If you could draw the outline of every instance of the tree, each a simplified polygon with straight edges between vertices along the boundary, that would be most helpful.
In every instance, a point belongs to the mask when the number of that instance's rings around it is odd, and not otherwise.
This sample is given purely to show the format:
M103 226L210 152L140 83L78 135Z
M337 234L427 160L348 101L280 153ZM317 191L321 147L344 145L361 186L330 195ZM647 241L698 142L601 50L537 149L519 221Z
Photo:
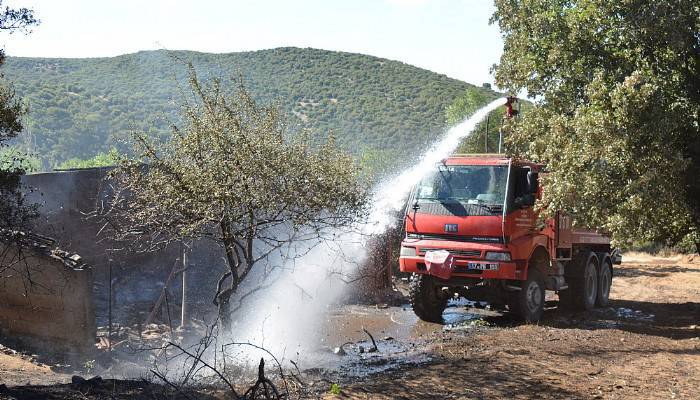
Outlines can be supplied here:
M88 168L101 167L114 166L119 162L120 158L119 152L115 148L111 148L108 152L101 152L95 155L94 157L87 159L72 158L65 161L58 165L58 169Z
M21 116L27 111L22 104L16 97L14 91L5 81L0 84L0 146L2 146L6 140L16 137L18 133L22 131ZM25 8L13 9L6 7L5 10L0 10L0 31L12 32L21 31L28 32L29 28L35 25L39 22L33 15L33 11ZM5 62L5 54L4 49L0 49L0 67ZM3 2L0 0L0 8Z
M159 145L143 133L134 135L134 159L124 159L113 175L119 189L112 203L118 240L135 240L151 248L165 245L173 241L207 239L214 241L222 246L229 269L220 277L213 301L225 326L229 323L231 298L252 270L259 265L269 266L270 257L282 250L293 255L300 251L296 246L301 242L311 243L322 236L328 228L347 225L361 215L366 197L351 156L336 149L332 139L317 147L311 147L309 135L303 132L290 132L277 106L259 105L239 80L231 92L217 78L203 86L190 66L191 98L183 102L181 113L182 123L173 125L168 141Z
M489 113L488 118L477 125L472 134L465 137L456 153L496 153L499 149L499 145L500 135L504 122L505 107L503 106ZM489 94L476 88L472 88L467 90L460 96L455 99L445 110L446 120L449 125L453 125L458 124L491 101L498 97L493 94ZM531 106L531 102L521 101L519 104L523 106L523 111L527 111Z
M476 88L468 88L463 94L458 97L446 108L445 112L447 123L451 125L459 123L467 116L471 115L481 107L485 105L492 100L492 97L487 95L485 92Z
M484 122L478 124L474 132L463 140L457 152L460 153L481 153L485 152L487 148L492 152L498 151L498 129L501 125L502 113L500 109L490 113L488 124ZM496 97L489 95L485 92L476 88L469 88L456 98L445 110L445 117L448 125L455 125L461 122Z
M626 0L613 2L604 0L496 0L496 11L491 20L500 26L504 39L504 52L495 70L497 84L516 93L525 90L539 105L510 127L509 152L547 163L550 173L544 178L547 189L541 206L546 210L565 209L574 216L578 224L605 228L621 245L641 240L675 243L683 239L694 242L700 251L700 133L700 3L692 0Z
M21 117L26 112L26 108L15 95L14 91L8 82L0 74L0 242L14 245L21 249L23 232L28 229L30 221L37 217L37 205L26 203L24 194L21 190L21 177L30 164L27 159L7 147L7 141L17 136L22 130ZM32 11L25 8L13 9L6 7L4 11L0 11L0 31L13 32L26 30L39 22L34 18ZM0 272L4 272L9 268L11 274L18 273L25 273L25 271L17 271L18 259L4 248L0 255ZM5 55L4 50L0 49L0 67L4 63Z
M20 178L28 165L21 155L8 149L6 142L15 137L22 131L21 118L27 110L15 95L14 91L8 82L7 83L0 74L0 233L4 233L3 240L7 241L16 231L26 228L29 220L35 216L36 207L25 204L24 197L20 190ZM25 8L13 9L7 7L0 11L0 31L12 32L21 31L27 31L32 26L38 23L31 10ZM0 48L0 67L4 63L5 55L4 50Z

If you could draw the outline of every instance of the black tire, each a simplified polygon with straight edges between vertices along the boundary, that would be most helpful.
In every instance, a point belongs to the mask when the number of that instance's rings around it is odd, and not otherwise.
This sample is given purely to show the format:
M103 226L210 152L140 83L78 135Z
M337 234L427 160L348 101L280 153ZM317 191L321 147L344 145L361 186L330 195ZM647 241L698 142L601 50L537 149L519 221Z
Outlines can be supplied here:
M572 309L580 311L589 310L593 309L596 303L598 287L597 260L595 253L590 252L580 253L577 259L578 264L573 276L567 278L569 289L561 292L563 292L563 298L570 297L564 301L569 303ZM560 293L560 301L562 298L562 293Z
M447 297L442 294L442 285L439 285L435 278L426 274L412 274L409 286L409 295L411 304L414 312L420 319L428 322L443 323L442 314L447 305Z
M609 304L609 298L610 290L612 283L612 265L609 258L602 257L601 265L598 271L598 280L597 293L595 305L599 307L607 307Z
M521 285L521 290L511 294L510 300L509 309L516 318L527 323L534 323L539 321L542 317L544 312L545 296L545 285L544 278L541 272L533 268L532 270L528 270L528 278Z

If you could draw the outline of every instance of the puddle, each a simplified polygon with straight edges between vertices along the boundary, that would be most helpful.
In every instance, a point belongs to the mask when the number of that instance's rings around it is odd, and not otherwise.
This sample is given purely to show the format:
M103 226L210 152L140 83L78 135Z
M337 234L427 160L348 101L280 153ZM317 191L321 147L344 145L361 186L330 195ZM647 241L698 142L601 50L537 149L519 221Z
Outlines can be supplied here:
M618 308L609 307L604 309L598 309L591 312L597 317L593 320L588 320L580 321L584 326L593 328L614 329L619 328L623 325L638 322L649 322L654 321L656 315L637 310L622 307Z
M383 307L350 305L337 307L329 311L322 329L324 333L319 347L311 354L306 354L304 362L307 371L314 371L337 379L350 378L359 378L393 369L403 365L423 363L429 361L426 344L431 335L443 330L443 325L424 322L418 319L409 304L397 307ZM372 351L373 343L363 329L367 330L373 337L376 343L377 351ZM342 355L333 351L342 346Z
M486 303L479 304L463 299L454 299L449 302L447 308L443 314L444 324L429 323L418 319L409 304L397 307L351 306L342 306L329 311L323 329L325 335L318 350L306 360L305 365L314 365L313 370L322 371L327 375L349 378L363 377L408 364L420 364L430 360L428 353L430 341L438 334L447 331L467 331L479 326L490 325L485 318L501 315L489 310ZM371 333L377 345L377 351L369 351L374 346L364 329ZM333 352L339 347L343 347L340 355Z
M467 307L448 307L443 314L444 323L443 330L450 331L467 330L482 326L490 326L491 324L487 319L500 316L502 314L486 309L478 309Z
M641 312L643 311L628 309L630 308L618 308L614 310L618 318L638 320L645 321L653 321L656 316L653 314L648 314Z
M380 308L372 306L342 306L331 311L326 320L323 329L326 333L323 341L329 346L334 347L346 342L356 342L370 339L362 329L369 331L376 339L389 336L398 341L420 340L442 329L442 325L424 322L416 317L410 305L407 304L399 307L390 307Z
M467 307L484 308L488 307L488 303L481 301L474 301L461 297L459 298L453 298L448 301L448 307Z
M425 341L411 342L400 341L392 339L376 339L377 351L370 352L373 346L372 342L368 340L343 346L347 354L343 356L336 356L337 364L333 369L337 377L352 378L365 377L374 374L397 368L404 365L425 363L431 359L426 352Z

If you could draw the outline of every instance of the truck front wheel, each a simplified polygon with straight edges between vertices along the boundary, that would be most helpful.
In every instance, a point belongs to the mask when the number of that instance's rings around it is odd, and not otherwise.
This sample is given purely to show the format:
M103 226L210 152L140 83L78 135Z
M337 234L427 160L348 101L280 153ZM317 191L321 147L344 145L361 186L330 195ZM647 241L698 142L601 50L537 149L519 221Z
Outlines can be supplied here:
M532 270L528 270L528 279L522 283L521 290L513 293L510 299L509 310L519 319L525 322L530 323L536 322L540 320L544 312L545 296L545 287L544 278L541 272L533 268Z
M443 295L442 290L442 285L439 284L434 277L424 274L413 274L409 284L409 296L414 313L422 320L429 322L439 323L443 323L442 314L447 305L447 296Z

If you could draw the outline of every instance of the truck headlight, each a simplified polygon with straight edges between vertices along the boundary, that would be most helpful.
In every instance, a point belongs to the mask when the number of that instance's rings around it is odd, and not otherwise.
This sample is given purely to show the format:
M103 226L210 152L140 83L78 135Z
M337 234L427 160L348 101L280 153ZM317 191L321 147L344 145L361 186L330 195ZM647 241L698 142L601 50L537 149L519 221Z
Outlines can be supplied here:
M415 247L406 247L402 246L400 252L400 256L405 256L412 257L417 255Z
M491 261L511 261L511 254L508 252L496 252L488 251L490 252L486 252L485 259Z

